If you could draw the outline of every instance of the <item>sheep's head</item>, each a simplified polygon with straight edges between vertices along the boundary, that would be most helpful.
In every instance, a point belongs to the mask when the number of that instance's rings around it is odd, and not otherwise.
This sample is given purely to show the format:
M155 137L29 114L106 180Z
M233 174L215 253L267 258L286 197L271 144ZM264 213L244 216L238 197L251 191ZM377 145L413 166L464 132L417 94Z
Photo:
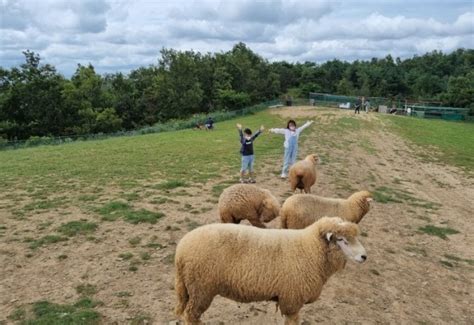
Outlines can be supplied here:
M320 159L317 154L310 154L312 155L308 155L305 159L305 160L310 162L315 165L317 165L320 161Z
M262 204L260 212L260 217L263 222L269 222L274 219L279 215L280 209L280 205L277 199L268 191L267 190L266 197L262 202Z
M365 249L358 239L359 229L355 223L345 221L338 217L328 218L330 217L324 217L317 222L320 236L327 241L330 246L333 245L338 249L340 249L346 258L361 263L367 259L367 254Z
M348 199L354 207L355 214L353 220L347 220L355 223L359 223L361 219L365 216L365 214L369 212L370 208L370 204L373 200L373 194L367 191L360 191L351 195Z

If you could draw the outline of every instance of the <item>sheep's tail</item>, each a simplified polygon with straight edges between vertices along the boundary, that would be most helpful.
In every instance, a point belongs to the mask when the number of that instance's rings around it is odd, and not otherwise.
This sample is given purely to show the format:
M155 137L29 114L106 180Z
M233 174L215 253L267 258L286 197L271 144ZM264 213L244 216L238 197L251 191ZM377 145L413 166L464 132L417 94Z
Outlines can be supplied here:
M189 295L186 287L182 277L182 272L181 268L177 265L176 266L175 288L175 290L177 297L177 304L175 308L175 313L177 316L181 316L185 309L189 299Z
M305 187L303 181L303 175L297 175L296 178L296 188L303 189Z

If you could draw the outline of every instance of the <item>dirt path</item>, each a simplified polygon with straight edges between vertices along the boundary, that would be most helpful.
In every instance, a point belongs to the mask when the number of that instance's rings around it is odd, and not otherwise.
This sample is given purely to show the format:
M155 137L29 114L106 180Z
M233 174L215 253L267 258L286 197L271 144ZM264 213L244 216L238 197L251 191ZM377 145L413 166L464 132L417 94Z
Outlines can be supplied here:
M372 210L361 223L364 244L368 252L368 261L362 265L348 263L345 270L333 276L326 285L319 300L303 308L301 316L304 323L343 324L348 323L383 324L474 324L473 293L474 228L470 221L474 207L474 184L455 168L421 161L411 147L387 129L382 120L371 114L359 114L355 125L350 112L322 111L304 108L278 109L273 112L286 117L315 119L316 122L300 147L300 157L315 152L321 155L320 178L313 189L314 194L345 197L357 190L368 189L383 194L385 199L401 202L375 202ZM0 280L0 325L19 303L28 303L43 299L65 303L74 302L78 296L74 288L81 283L90 283L96 286L94 298L105 303L97 308L103 315L105 324L122 324L148 317L156 324L167 324L176 319L172 312L175 302L173 286L174 269L172 263L176 243L191 227L217 221L217 189L229 183L221 182L186 188L183 195L171 197L175 202L161 204L160 209L168 216L155 225L131 225L123 222L101 223L100 230L91 241L72 239L67 246L59 246L57 250L43 250L27 259L29 249L14 242L0 241L0 271L4 278ZM283 324L283 318L275 310L275 304L269 302L241 304L217 296L202 320L214 324ZM289 195L287 183L278 178L280 161L262 161L258 185L272 190L282 201ZM418 229L427 225L452 228L460 232L445 239L421 233ZM135 258L143 252L150 252L150 259L141 261L136 272L129 272L130 262L118 257L123 252L133 252ZM130 238L140 238L139 243L131 245ZM68 259L58 262L58 255L67 255ZM17 224L17 232L29 226ZM74 219L80 218L83 212L77 210ZM269 226L278 227L278 218ZM332 129L340 121L341 130ZM59 216L48 216L53 221ZM144 206L151 203L138 202Z

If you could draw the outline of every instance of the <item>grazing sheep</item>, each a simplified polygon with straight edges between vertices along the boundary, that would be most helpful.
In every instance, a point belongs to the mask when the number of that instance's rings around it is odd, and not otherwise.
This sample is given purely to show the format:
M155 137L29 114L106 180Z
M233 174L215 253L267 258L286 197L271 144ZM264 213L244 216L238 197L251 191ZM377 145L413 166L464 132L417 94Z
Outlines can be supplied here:
M328 198L307 194L297 194L290 197L285 201L280 211L281 223L281 228L292 229L301 229L306 227L313 223L319 218L323 216L340 217L350 222L358 223L370 209L370 203L373 199L372 193L365 191L360 191L353 194L348 199L340 199Z
M359 229L356 224L344 221L340 218L325 217L306 229L299 230L277 229L266 229L230 224L213 224L199 227L185 235L177 245L175 257L176 276L175 281L175 289L178 301L175 310L176 314L184 319L186 324L200 323L200 317L208 309L216 295L228 298L238 302L275 301L285 319L285 324L298 324L299 312L303 305L317 301L323 286L332 274L344 268L347 258L362 263L367 257L365 249L358 240Z
M278 201L268 190L260 188L254 185L246 184L237 184L231 186L224 190L219 199L218 207L221 220L224 223L234 223L238 224L241 220L246 219L254 226L262 228L266 228L263 222L269 222L279 215L280 205Z
M294 192L296 188L300 189L306 193L311 193L311 186L315 184L317 177L316 165L319 161L317 154L312 154L307 156L304 160L296 162L290 169L289 174L289 178L291 190Z

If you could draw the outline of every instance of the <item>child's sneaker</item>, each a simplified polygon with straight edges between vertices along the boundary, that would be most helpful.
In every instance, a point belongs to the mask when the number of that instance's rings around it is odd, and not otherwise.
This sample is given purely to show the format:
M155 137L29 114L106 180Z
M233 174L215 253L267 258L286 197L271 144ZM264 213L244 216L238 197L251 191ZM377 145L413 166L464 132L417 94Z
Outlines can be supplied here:
M254 179L250 179L249 178L248 183L256 183L256 180Z
M287 178L287 174L283 173L282 173L280 177L283 179L286 179Z
M245 184L243 183L247 183L247 180L245 179L240 178L240 183Z

